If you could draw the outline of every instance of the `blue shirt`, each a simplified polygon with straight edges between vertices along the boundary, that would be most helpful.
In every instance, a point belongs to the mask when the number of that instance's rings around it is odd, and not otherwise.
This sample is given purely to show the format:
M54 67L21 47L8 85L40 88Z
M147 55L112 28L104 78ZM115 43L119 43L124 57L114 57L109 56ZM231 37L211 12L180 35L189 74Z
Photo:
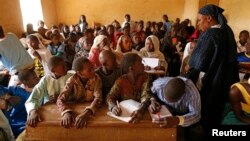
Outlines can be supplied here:
M25 128L27 117L27 113L24 105L26 101L30 95L31 94L24 89L18 86L4 87L0 85L0 96L6 94L4 93L8 93L13 96L18 96L21 98L20 102L16 105L12 106L14 107L8 111L3 111L5 115L9 121L9 123L12 129L14 136L17 137Z
M240 53L237 55L237 58L238 62L250 62L250 56L249 56L244 52Z
M165 78L160 78L154 81L151 90L167 107L171 107L174 113L178 113L178 117L180 117L184 119L182 126L186 127L191 125L199 121L201 117L201 108L200 95L197 89L191 80L188 79L183 77L177 77L181 79L185 82L185 92L183 96L176 102L170 102L165 99L164 89L167 84L168 84L169 80L173 79L175 77L163 77Z
M62 44L54 46L51 45L48 45L47 49L51 52L52 55L58 55L58 53L62 55L64 54L65 46Z

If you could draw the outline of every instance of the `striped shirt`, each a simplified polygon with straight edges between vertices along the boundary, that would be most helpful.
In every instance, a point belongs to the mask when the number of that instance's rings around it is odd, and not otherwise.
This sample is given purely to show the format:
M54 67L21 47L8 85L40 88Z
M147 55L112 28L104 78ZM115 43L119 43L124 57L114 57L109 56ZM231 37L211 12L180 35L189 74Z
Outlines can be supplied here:
M168 84L169 80L173 79L175 77L163 77L165 78L160 78L154 81L151 90L165 105L171 109L173 115L175 115L179 117L181 126L186 127L191 125L199 121L201 117L201 112L200 114L201 108L200 95L197 89L191 80L187 79L183 77L177 77L181 79L185 82L185 94L176 102L170 102L165 99L164 93L164 89L167 84ZM160 122L164 122L164 120Z

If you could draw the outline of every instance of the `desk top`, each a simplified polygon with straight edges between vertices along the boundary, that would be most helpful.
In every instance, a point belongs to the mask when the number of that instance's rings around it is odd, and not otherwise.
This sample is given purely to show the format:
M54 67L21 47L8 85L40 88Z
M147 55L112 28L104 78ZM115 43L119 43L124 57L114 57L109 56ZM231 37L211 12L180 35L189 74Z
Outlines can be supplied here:
M159 125L152 123L152 120L150 115L148 111L145 112L144 117L140 122L140 123L135 124L127 123L111 117L107 115L108 109L107 105L103 105L96 113L96 114L91 117L92 118L88 120L87 127L134 127L141 127L146 128L144 127L155 128L159 128ZM57 108L56 104L45 104L38 110L39 114L42 121L38 123L38 126L48 125L53 126L60 126L61 117L60 113ZM89 105L91 103L85 103L79 104L71 104L70 106L73 110L73 115L75 116L84 110L85 106Z

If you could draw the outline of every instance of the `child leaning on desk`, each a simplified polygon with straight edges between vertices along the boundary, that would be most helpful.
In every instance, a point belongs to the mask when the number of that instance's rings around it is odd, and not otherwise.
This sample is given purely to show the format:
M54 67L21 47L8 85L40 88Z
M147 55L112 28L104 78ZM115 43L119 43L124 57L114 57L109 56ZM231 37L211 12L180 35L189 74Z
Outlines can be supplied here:
M131 115L132 119L128 122L132 123L136 123L140 121L143 117L143 115L147 109L150 104L151 103L151 106L154 112L159 109L159 105L154 103L154 101L151 102L150 99L151 98L149 86L149 79L147 73L144 72L144 65L142 64L142 60L140 56L135 53L129 53L125 55L124 55L121 62L120 66L122 70L122 76L118 78L113 86L110 91L108 95L106 100L108 104L109 110L114 114L119 116L122 112L120 108L117 104L117 101L121 101L129 99L132 99L141 103L138 110L134 111Z

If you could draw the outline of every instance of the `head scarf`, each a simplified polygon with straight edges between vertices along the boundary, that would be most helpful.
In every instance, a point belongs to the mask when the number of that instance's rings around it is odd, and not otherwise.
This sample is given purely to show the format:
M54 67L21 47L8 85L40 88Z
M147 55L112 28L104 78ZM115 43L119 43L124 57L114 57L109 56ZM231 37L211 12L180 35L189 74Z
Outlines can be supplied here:
M210 16L208 15L215 17L215 18L222 27L222 28L226 26L227 25L227 21L223 14L222 14L224 10L224 9L221 8L215 5L209 4L210 5L206 5L199 10L199 13L203 15Z
M160 51L160 43L158 38L154 35L151 35L147 37L146 40L151 39L154 46L154 50L155 51L151 52L146 51L148 57L152 58L156 58L163 59L161 56L163 55L161 55L162 53ZM145 46L143 49L142 47L142 50L146 50Z
M98 48L98 45L105 39L107 39L107 36L101 35L97 35L99 36L96 36L93 42L92 48Z

